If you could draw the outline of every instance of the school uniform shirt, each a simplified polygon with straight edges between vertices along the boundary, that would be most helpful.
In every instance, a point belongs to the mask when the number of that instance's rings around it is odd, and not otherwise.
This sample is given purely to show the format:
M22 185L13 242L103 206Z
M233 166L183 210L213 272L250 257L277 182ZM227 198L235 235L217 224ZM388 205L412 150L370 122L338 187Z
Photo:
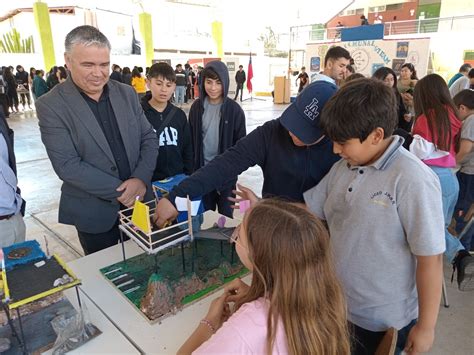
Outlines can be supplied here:
M466 89L470 89L470 81L468 77L463 75L455 81L449 88L449 90L451 97L455 96L460 92Z
M212 337L192 353L195 354L266 354L267 323L268 311L268 303L262 298L245 304L240 307L238 311L233 314ZM271 353L274 354L288 354L286 337L281 319L277 324L277 328L274 346Z
M150 105L151 92L142 98L141 103L145 115L157 134L159 142L159 151L155 169L153 174L152 181L156 181L180 174L190 175L193 170L193 154L190 129L186 114L180 109L169 102L163 112L159 112ZM169 115L173 108L177 110L170 121L161 132L156 132Z
M449 80L448 84L448 88L450 88L454 82L455 82L460 78L465 75L461 74L463 73L457 73Z
M463 121L462 126L461 135L461 139L465 139L474 142L474 114L472 114ZM458 162L460 165L460 172L470 175L474 175L474 151L469 152L471 153L466 154L462 161Z
M412 154L402 147L403 137L393 136L390 144L379 159L367 166L352 166L344 160L337 162L319 184L304 193L305 203L315 215L328 223L337 276L342 283L348 306L348 320L354 324L370 331L384 331L390 327L401 329L418 317L418 300L416 286L416 256L429 256L442 254L445 249L445 232L440 183L435 173Z

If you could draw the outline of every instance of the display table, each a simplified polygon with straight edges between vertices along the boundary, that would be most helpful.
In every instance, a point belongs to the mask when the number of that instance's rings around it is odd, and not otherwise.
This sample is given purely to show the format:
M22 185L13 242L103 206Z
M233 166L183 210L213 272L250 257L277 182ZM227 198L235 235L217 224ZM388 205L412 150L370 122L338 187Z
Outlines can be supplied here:
M200 319L205 316L212 300L221 294L220 290L209 296L164 319L160 323L151 324L103 277L99 270L102 268L122 260L122 245L117 245L76 260L68 264L73 271L82 282L81 288L85 293L115 325L119 329L144 353L174 354L198 325ZM127 259L144 252L131 240L124 243ZM93 349L92 352L103 351L113 352L112 348L117 344L110 343L111 349L103 348ZM245 279L248 283L250 279L248 275Z
M89 313L90 320L96 327L100 329L102 333L95 338L84 344L79 348L73 351L69 352L69 354L76 354L109 353L117 354L121 353L132 354L140 354L140 353L115 326L112 322L108 320L104 314L94 305L82 291L80 291L80 296L81 304L85 306ZM75 289L71 289L64 291L64 294L75 308L79 309L78 301ZM52 354L52 349L44 353L47 354Z

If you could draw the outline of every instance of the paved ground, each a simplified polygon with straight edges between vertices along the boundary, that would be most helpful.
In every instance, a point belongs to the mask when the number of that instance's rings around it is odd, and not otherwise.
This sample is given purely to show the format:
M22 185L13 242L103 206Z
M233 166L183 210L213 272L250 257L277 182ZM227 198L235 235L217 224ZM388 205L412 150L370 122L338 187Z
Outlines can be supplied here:
M8 120L9 124L15 131L15 148L18 166L19 183L24 197L27 201L27 209L26 222L28 239L37 239L51 253L57 253L68 262L83 255L74 227L57 223L57 216L61 182L54 172L41 141L35 111L27 111L18 115L12 115ZM436 342L432 354L474 354L474 293L462 293L449 282L451 274L449 265L445 265L445 277L447 285L450 308L441 307L437 329ZM249 132L266 121L278 117L286 106L273 104L270 100L259 101L255 100L241 103L247 118L247 128ZM259 167L252 167L239 177L240 182L260 193L262 184L262 173ZM185 108L185 112L189 110L188 104Z

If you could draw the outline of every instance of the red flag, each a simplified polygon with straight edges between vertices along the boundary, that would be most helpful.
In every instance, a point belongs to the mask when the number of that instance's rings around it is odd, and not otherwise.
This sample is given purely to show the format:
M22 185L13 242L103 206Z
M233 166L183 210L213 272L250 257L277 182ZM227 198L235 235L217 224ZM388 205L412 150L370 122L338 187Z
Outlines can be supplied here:
M252 61L251 52L250 54L248 67L247 76L247 88L250 94L251 92L252 94L252 84L251 79L252 81L253 75Z

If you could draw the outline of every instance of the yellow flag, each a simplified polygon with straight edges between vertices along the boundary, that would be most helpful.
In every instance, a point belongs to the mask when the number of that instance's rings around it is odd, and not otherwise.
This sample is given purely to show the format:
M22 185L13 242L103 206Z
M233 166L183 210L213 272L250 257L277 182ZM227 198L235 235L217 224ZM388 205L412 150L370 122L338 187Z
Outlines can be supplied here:
M132 221L133 225L140 229L144 233L148 234L151 232L151 228L149 214L149 206L143 203L138 200L135 201L133 212L132 215Z

